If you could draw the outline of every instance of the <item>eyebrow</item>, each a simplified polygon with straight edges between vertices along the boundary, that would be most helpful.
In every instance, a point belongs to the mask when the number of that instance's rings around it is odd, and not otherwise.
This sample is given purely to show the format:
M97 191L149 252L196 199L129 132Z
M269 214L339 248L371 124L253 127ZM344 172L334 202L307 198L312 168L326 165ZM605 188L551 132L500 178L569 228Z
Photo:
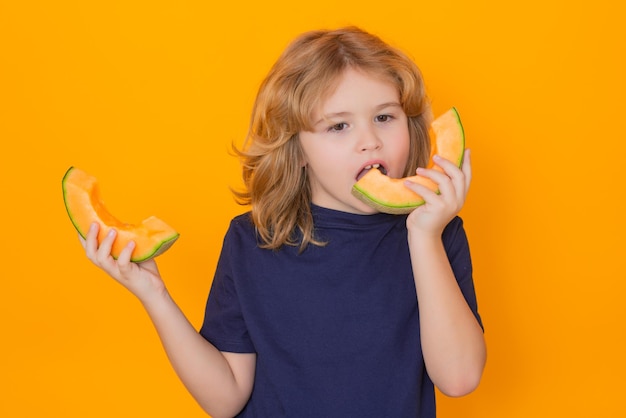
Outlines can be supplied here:
M316 126L323 122L333 118L342 118L351 115L351 112L333 112L335 113L330 113L322 115L320 119L313 124L313 126ZM373 110L378 111L390 107L401 107L401 104L398 102L387 102L376 106Z

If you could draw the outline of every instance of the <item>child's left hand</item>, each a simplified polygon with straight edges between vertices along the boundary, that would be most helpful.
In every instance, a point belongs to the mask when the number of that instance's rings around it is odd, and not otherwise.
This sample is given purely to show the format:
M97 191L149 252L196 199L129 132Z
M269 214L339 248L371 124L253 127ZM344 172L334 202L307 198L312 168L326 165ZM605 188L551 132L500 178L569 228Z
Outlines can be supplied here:
M440 193L438 194L419 184L409 182L405 185L423 197L426 203L413 211L407 218L407 227L410 231L432 235L440 236L444 228L459 212L464 204L471 180L471 172L470 153L468 148L464 155L463 163L460 169L451 161L435 156L434 161L444 172L432 169L418 168L417 174L429 178L438 185Z

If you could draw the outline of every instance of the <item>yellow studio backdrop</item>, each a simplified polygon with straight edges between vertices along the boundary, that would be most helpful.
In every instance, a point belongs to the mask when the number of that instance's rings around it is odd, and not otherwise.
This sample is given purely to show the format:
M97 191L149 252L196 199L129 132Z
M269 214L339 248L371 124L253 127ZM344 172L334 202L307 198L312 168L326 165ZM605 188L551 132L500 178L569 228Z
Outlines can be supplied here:
M155 214L181 231L179 242L158 261L169 289L195 326L199 327L223 235L231 217L247 209L235 205L228 187L241 185L238 162L228 154L231 143L240 144L247 129L249 113L258 84L287 43L302 31L356 24L410 53L423 71L436 114L456 105L460 112L473 153L474 184L463 212L475 262L475 279L490 355L482 384L476 392L459 400L439 396L440 417L626 417L623 395L624 357L624 294L626 290L624 198L626 38L624 5L614 1L403 1L370 4L361 0L301 2L117 1L0 1L0 116L2 213L0 316L0 417L204 417L173 373L144 311L134 298L86 260L63 206L60 181L68 166L77 166L98 177L108 209L124 221L135 222Z

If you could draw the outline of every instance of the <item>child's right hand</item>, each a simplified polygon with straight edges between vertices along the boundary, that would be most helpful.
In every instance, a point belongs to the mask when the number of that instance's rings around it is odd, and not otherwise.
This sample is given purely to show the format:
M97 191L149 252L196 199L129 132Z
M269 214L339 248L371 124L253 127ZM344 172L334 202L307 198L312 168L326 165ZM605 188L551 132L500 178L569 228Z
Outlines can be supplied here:
M161 278L155 261L152 259L139 263L130 262L131 253L134 248L134 242L130 242L121 252L116 261L110 253L116 237L116 231L112 230L99 245L97 240L99 225L95 222L91 226L85 239L78 236L89 260L108 274L134 294L144 304L154 297L158 297L166 293L165 286Z

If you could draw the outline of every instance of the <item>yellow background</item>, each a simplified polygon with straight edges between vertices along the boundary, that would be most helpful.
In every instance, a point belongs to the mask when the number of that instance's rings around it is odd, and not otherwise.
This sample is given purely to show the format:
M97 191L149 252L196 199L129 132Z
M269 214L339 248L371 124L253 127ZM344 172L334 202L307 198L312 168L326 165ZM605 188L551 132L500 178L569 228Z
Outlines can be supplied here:
M231 217L245 210L234 203L228 187L240 185L238 162L227 153L231 142L240 143L247 129L249 111L258 84L287 42L304 30L357 24L408 52L422 68L436 114L454 105L459 109L473 153L475 180L463 215L472 247L480 310L485 324L490 358L478 391L462 399L439 397L440 417L626 417L623 395L625 367L624 316L626 228L624 198L626 38L624 6L614 0L580 1L529 0L516 2L473 0L372 2L348 0L229 2L195 1L0 1L0 166L2 226L0 244L0 417L199 417L204 416L174 375L145 313L136 299L86 261L63 206L60 181L66 169L73 164L98 177L109 210L120 218L134 223L154 213L180 230L181 240L158 261L171 292L195 326L199 326L223 234Z

